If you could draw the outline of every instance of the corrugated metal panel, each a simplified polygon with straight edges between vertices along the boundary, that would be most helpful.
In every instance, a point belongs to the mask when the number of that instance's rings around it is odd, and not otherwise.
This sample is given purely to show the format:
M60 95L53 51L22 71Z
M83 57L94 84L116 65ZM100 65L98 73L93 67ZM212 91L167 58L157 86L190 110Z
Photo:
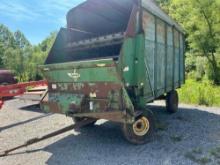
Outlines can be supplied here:
M159 95L161 95L161 93L164 93L165 86L165 76L164 72L165 68L165 23L162 21L158 19L157 18L156 24L157 22L157 34L156 32L157 40L157 57L156 55L157 60L156 73L157 78L156 89L154 89L158 91L159 92L155 92Z
M155 17L150 14L146 12L143 12L143 26L145 33L145 61L146 69L149 75L150 79L150 84L147 86L152 88L146 88L146 95L148 96L152 96L152 92L154 92L154 81L155 83L154 76L154 69L155 61L154 63L155 49L155 34L156 30L155 27ZM147 74L146 77L147 78L148 78Z
M179 76L179 34L175 29L174 32L174 37L175 51L175 57L174 59L175 63L174 76L175 74L174 78L175 86L176 87L178 86Z
M167 26L167 63L170 65L167 65L167 90L171 90L172 88L171 89L172 85L173 69L174 68L173 65L173 37L172 28L171 26Z
M184 67L184 42L183 41L184 39L182 35L180 35L180 77L181 83L184 83L184 72L185 74Z

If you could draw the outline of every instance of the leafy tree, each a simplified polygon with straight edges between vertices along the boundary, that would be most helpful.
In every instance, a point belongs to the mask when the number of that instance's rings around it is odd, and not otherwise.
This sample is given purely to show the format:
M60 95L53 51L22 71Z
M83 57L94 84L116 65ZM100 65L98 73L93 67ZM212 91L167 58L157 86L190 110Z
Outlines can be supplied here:
M39 49L40 47L41 51L49 53L50 50L55 40L57 33L58 32L51 32L53 33L49 33L51 34L44 40L39 44Z
M0 68L3 68L4 66L2 57L3 57L4 50L3 43L0 42Z
M187 57L185 61L185 67L186 73L189 73L196 70L196 60L195 56L190 53L186 53L186 57Z
M10 47L14 47L15 46L14 42L15 42L13 34L7 27L1 24L0 25L0 42L5 50L6 48Z
M37 46L34 46L33 48L33 52L29 59L28 63L28 67L30 71L31 69L31 73L29 73L29 78L32 80L37 80L42 79L42 75L37 68L39 64L40 65L43 65L50 50L55 40L56 36L56 34L58 33L55 32L51 33L49 37L48 37L44 40Z
M18 31L17 30L14 34L15 45L19 48L24 49L27 47L30 47L32 45L30 43L26 38L22 32Z
M3 60L5 67L15 72L16 75L19 81L26 81L28 79L26 73L26 69L25 67L26 61L23 55L21 50L20 49L8 48L5 52Z
M171 0L166 2L162 2L162 6L168 14L176 20L183 26L186 31L187 35L187 40L192 52L201 54L202 56L206 57L208 61L212 68L213 74L213 80L215 84L220 84L220 69L216 57L219 52L220 48L220 9L220 4L219 0L190 0L192 1L186 0Z
M38 72L37 66L40 65L44 64L44 62L51 48L56 37L56 32L51 33L49 37L48 37L44 40L40 44L36 46L32 46L23 33L19 30L14 33L11 32L6 26L2 25L0 25L0 67L12 70L16 75L19 81L23 81L36 80L42 78L41 73Z
M14 40L13 35L7 27L1 24L0 25L0 68L4 68L3 59L4 53L8 48L13 47L14 49Z

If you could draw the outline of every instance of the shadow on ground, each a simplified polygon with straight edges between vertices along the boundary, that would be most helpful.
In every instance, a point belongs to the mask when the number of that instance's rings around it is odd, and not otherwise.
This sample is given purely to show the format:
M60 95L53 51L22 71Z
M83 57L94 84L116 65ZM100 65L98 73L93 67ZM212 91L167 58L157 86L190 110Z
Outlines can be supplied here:
M16 110L20 110L32 112L36 112L41 114L41 115L27 120L18 122L16 123L11 124L6 126L0 127L0 132L8 129L22 125L35 121L39 120L43 118L50 117L48 116L54 115L50 113L46 113L40 109L40 105L38 104L36 104L20 107L19 106L20 103L18 104L12 102L12 104L16 104L14 105ZM13 99L8 99L8 101L13 101L16 99L11 98Z
M72 164L81 164L79 165L88 164L152 164L156 165L163 164L189 164L196 163L196 160L187 159L186 154L196 148L200 147L202 151L205 149L205 154L209 152L208 149L216 146L220 146L220 115L218 115L195 109L181 109L177 114L171 115L165 112L164 107L156 106L150 106L149 108L153 110L157 119L157 130L153 141L144 145L132 145L126 142L123 138L119 125L109 122L105 123L100 126L96 125L93 127L82 129L79 135L71 135L43 149L43 150L52 154L47 163L48 165L61 164L69 165Z
M42 109L41 111L40 104L32 104L34 105L30 105L18 108L21 110L35 112L41 113L45 113L46 114L46 112L44 112Z
M14 127L26 124L34 121L39 120L46 117L53 115L51 114L46 114L36 117L23 121L11 124L6 126L0 127L0 132Z

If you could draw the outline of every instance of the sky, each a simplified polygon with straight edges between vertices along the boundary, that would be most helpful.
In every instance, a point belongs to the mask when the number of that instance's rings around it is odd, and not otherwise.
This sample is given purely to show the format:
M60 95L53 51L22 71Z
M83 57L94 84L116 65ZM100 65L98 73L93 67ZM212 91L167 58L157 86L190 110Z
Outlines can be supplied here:
M86 0L0 0L0 24L6 25L10 30L14 32L14 31L19 30L23 32L28 40L33 44L37 44L47 37L50 33L54 31L58 31L60 27L66 27L66 15L69 10L78 4Z

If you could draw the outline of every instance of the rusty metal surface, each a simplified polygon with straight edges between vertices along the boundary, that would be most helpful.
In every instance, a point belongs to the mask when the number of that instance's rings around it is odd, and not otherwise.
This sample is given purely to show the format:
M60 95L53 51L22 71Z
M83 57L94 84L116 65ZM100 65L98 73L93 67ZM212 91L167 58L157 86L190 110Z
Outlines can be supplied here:
M68 90L68 94L73 93L74 94L69 96L76 101L68 103L66 111L68 113L73 113L92 112L105 112L113 110L118 110L122 108L122 106L120 100L121 100L120 91L122 87L120 84L104 83L70 83L68 84L58 84L56 89L52 89L52 85L49 84L49 91L50 93L46 96L42 102L42 104L49 106L52 111L58 113L62 113L65 111L60 107L61 103L57 102L58 100L64 102L65 102L64 98L62 98L66 95L67 97L67 92ZM93 109L90 108L90 103L92 102L93 104ZM77 97L79 100L79 102L76 102Z
M64 92L69 91L67 92L72 92L75 94L82 94L82 93L87 96L88 96L92 93L95 93L97 98L106 98L109 92L117 91L121 89L123 87L119 84L109 83L101 83L95 82L97 83L92 83L86 82L88 83L67 83L63 84L61 83L57 84L57 88L55 89L52 88L52 84L49 84L48 87L50 92Z
M135 37L136 34L138 30L136 30L140 28L139 25L140 27L139 23L140 23L138 18L140 17L140 12L137 5L134 5L132 10L130 18L128 24L126 31L126 36L129 37Z

